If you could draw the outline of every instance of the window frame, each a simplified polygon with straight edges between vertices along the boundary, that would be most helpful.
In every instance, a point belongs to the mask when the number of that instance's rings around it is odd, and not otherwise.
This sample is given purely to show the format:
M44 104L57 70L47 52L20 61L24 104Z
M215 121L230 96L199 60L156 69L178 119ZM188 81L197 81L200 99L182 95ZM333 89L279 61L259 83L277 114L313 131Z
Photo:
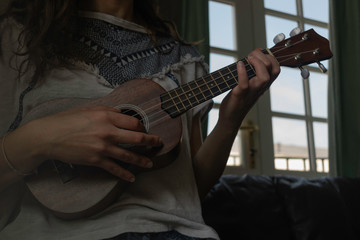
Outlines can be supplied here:
M270 100L270 91L264 94L257 104L253 108L249 113L244 120L243 125L249 125L249 123L259 127L260 130L251 133L252 148L256 149L256 155L255 160L251 158L246 151L242 156L242 166L227 166L225 170L225 174L242 174L246 173L272 175L276 174L308 177L335 176L335 161L328 156L329 162L329 172L316 172L316 157L314 135L313 123L317 122L329 124L328 118L316 117L312 116L309 79L304 79L303 83L305 107L305 114L301 115L272 111ZM303 14L302 4L302 0L296 0L297 10L296 16L294 15L270 9L265 9L264 0L212 0L220 3L231 4L234 8L236 35L236 50L228 50L210 46L210 53L222 54L235 57L236 59L240 59L246 56L249 52L258 47L266 47L266 37L265 16L268 15L286 19L296 21L301 29L304 29L305 24L309 24L329 29L329 24L316 20L305 18ZM305 121L307 130L310 171L279 170L275 169L275 161L272 125L272 117L281 117L287 119L295 119ZM312 66L307 66L310 72L316 72L321 73L319 68ZM243 135L250 136L247 134L243 134L239 132L243 141L249 141L249 139L244 139ZM253 162L254 167L249 167L251 161L255 161ZM240 22L246 22L246 24L237 24ZM215 108L220 107L216 103ZM329 138L334 135L328 134ZM329 147L329 156L330 154L330 145Z

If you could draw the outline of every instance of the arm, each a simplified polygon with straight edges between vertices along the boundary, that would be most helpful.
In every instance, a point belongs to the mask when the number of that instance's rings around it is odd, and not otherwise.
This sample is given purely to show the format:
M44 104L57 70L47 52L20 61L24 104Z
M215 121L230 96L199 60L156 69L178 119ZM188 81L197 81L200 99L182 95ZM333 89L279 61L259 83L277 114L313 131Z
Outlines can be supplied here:
M69 163L99 167L127 181L133 181L135 177L133 174L116 164L116 160L127 162L143 167L152 167L152 162L148 158L134 153L119 147L118 144L122 143L138 145L158 146L162 144L159 137L146 134L143 126L138 119L123 114L117 109L106 107L92 107L90 108L81 108L60 113L47 117L35 120L28 123L7 135L5 140L1 138L2 145L0 157L0 192L8 186L23 179L19 172L25 173L33 171L44 161L48 159L54 159ZM16 172L9 166L9 162L17 170Z
M275 58L269 55L265 55L258 49L249 54L248 61L254 66L257 75L249 81L246 70L243 64L239 63L237 67L238 75L238 84L225 98L220 106L219 119L214 129L204 142L200 147L198 134L200 127L199 118L194 119L194 127L192 131L192 138L191 142L194 161L194 169L200 197L203 198L214 184L215 184L223 172L235 138L239 128L245 116L258 99L267 89L276 78L280 71L280 67Z

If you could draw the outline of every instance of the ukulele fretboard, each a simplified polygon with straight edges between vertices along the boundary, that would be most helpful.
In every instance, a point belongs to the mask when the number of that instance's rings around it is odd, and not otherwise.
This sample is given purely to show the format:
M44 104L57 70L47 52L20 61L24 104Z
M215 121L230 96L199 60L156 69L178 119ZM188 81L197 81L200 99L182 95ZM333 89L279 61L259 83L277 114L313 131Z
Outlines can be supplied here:
M236 63L229 65L196 80L182 85L161 95L161 103L162 109L166 112L173 118L178 116L198 105L219 95L233 88L237 85L237 79L238 77ZM254 68L249 64L246 58L239 60L244 63L249 79L256 75ZM261 51L266 54L268 53L266 49Z

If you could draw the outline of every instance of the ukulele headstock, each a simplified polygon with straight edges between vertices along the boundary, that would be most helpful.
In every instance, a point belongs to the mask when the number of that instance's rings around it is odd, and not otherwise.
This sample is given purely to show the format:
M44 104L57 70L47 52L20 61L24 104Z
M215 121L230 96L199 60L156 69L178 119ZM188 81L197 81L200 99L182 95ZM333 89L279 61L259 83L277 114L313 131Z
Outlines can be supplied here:
M277 35L274 40L276 43L276 45L270 49L271 53L275 56L281 66L293 67L297 67L301 69L303 77L306 77L306 73L304 74L302 66L317 62L322 72L326 72L326 68L319 62L331 58L333 55L330 49L329 45L329 41L325 38L316 33L313 29L309 30L304 32L296 31L291 31L293 36L287 39L283 39L285 35L281 34Z

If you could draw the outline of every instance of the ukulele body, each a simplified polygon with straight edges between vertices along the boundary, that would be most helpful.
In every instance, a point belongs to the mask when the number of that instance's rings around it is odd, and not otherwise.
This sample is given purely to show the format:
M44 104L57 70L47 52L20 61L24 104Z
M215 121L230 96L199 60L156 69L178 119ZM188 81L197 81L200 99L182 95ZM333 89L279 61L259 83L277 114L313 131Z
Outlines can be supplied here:
M57 161L48 160L38 168L38 174L27 177L25 181L30 191L39 202L50 210L57 216L64 219L73 219L90 216L100 211L109 205L124 190L128 183L99 168L84 166L76 166L72 167L68 164ZM119 87L115 89L108 95L102 98L96 99L62 99L50 101L42 104L30 111L24 118L24 123L59 112L78 107L99 106L107 106L122 109L122 112L128 112L130 116L136 113L138 117L143 123L149 134L160 136L164 143L161 148L155 149L140 153L146 155L152 159L154 165L152 170L164 167L168 165L176 158L177 152L182 133L182 125L180 117L172 118L161 108L161 102L160 95L166 91L158 84L148 79L134 79L123 84ZM141 168L119 162L119 164L136 174L142 171L150 171Z

